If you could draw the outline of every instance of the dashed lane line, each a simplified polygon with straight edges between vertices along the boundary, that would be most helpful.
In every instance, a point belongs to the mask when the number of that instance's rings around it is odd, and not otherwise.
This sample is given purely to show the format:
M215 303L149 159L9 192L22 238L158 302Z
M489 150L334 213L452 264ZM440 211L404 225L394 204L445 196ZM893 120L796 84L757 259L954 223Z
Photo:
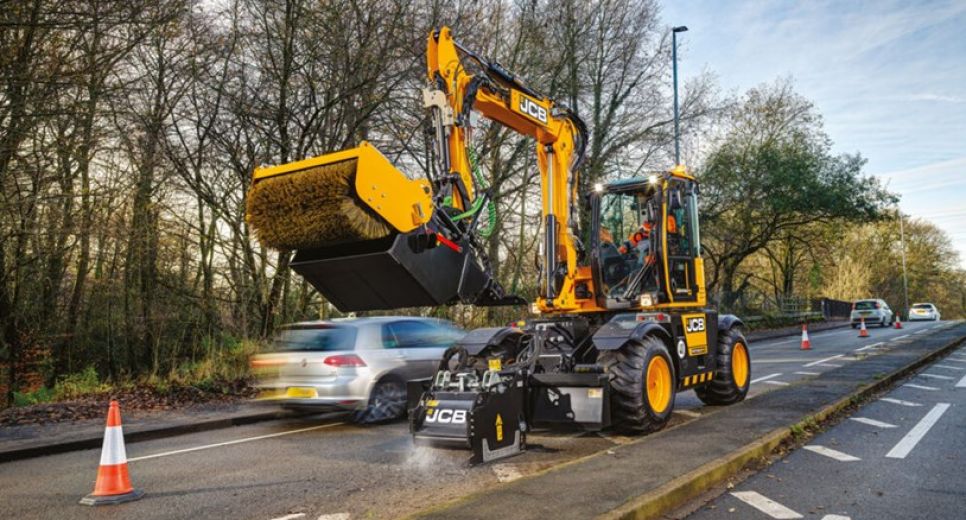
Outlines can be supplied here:
M958 388L966 388L966 376L964 376L961 380L956 383L955 387Z
M245 438L224 442L165 452L127 459L128 462L134 462L173 455L191 452L218 447L243 443L288 435L343 425L344 423L338 422L298 429L258 436Z
M918 407L922 406L922 404L909 401L892 398L884 397L879 400L882 401L894 404L911 407Z
M754 491L743 491L741 492L732 492L731 495L760 511L775 519L799 519L804 517L802 515Z
M839 368L843 366L844 365L839 364L823 363L824 364L815 365L819 367L830 368Z
M881 428L896 428L896 425L872 419L861 417L850 417L850 420L869 425L874 426Z
M912 334L922 334L928 332L928 329L924 329L915 332Z
M909 433L886 454L886 458L891 458L904 459L915 447L928 432L937 422L950 406L950 403L937 403L912 429Z
M346 513L324 514L319 516L317 520L350 520L351 516L350 513L344 512Z
M805 367L809 367L817 365L836 359L844 357L844 354L837 355L822 359L803 365Z
M293 514L289 514L281 517L277 517L271 520L294 520L296 519L305 517L305 513L297 513Z
M904 339L910 337L909 333L905 335L899 336L889 341L896 341Z
M966 359L956 359L948 358L943 361L945 362L949 362L962 363L966 364Z
M821 374L819 372L801 371L796 371L795 374L800 375L813 376L817 376Z
M876 348L884 344L883 342L878 342L855 350L855 352L859 352L874 348Z
M921 373L916 375L919 377L924 377L936 379L947 380L953 380L954 378L955 377L935 374Z
M772 380L766 380L768 381L764 381L764 383L779 386L788 386L791 384L790 383L782 381Z
M936 391L940 390L940 388L909 383L906 384L901 386L905 387L923 390Z
M966 368L962 367L954 366L939 364L934 364L936 365L931 365L935 368L940 368L952 370L960 370L958 371L966 370Z
M774 373L755 379L751 380L752 384L768 380L782 375L782 373Z
M821 455L843 462L849 462L860 461L860 458L847 454L846 453L819 445L808 445L803 447L805 449Z

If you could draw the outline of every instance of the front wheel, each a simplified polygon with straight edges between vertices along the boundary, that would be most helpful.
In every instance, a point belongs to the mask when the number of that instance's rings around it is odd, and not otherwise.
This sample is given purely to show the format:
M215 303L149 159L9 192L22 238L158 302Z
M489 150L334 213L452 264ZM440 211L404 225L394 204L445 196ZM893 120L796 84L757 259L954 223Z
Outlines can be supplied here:
M670 419L674 404L676 385L675 369L667 347L661 339L651 336L638 340L631 340L618 350L601 352L598 361L604 368L610 379L611 395L611 417L616 430L638 434L656 431L664 427Z
M730 329L720 333L717 348L716 359L717 367L712 380L709 384L695 389L696 394L701 401L709 405L726 405L736 403L744 399L750 387L750 378L751 374L750 357L746 341L741 332L736 329Z

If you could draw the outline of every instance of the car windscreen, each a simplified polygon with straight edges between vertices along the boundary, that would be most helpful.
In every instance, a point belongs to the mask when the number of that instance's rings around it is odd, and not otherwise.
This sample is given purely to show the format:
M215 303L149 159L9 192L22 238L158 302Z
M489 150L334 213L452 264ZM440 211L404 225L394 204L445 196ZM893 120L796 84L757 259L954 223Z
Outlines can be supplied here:
M876 307L876 302L872 301L859 301L855 303L854 309L859 310L874 310Z
M328 328L301 328L285 329L280 332L273 342L276 351L336 351L353 350L356 336L356 329L352 327L330 327Z
M911 307L914 309L920 309L929 310L933 309L931 304L916 304Z

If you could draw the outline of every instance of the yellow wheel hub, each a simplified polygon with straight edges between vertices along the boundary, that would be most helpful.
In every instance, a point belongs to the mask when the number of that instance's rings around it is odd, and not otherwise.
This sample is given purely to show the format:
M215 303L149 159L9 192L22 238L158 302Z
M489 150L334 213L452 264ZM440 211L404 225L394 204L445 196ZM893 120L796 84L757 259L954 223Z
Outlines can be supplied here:
M668 363L664 357L658 356L654 356L648 364L646 374L646 395L651 409L656 413L661 413L666 410L670 402L672 391L671 371Z
M742 343L736 343L733 348L732 352L731 367L734 380L737 387L744 387L747 381L749 373L749 359L746 346Z

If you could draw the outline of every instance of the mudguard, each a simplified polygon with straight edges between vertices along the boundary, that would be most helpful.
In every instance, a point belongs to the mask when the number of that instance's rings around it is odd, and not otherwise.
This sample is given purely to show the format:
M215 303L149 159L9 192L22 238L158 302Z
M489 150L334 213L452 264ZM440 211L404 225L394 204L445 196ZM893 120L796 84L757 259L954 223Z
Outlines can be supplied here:
M472 330L457 342L457 346L464 348L469 355L473 356L477 355L489 346L498 345L504 341L505 339L514 335L522 335L523 333L520 329L509 327L486 327Z
M728 330L735 327L744 327L744 323L737 316L729 314L720 314L718 318L718 333Z
M668 331L661 324L654 322L632 322L625 320L612 320L599 328L593 336L593 343L596 349L602 351L619 349L628 341L632 339L640 340L646 336L655 335L670 343L672 339Z

